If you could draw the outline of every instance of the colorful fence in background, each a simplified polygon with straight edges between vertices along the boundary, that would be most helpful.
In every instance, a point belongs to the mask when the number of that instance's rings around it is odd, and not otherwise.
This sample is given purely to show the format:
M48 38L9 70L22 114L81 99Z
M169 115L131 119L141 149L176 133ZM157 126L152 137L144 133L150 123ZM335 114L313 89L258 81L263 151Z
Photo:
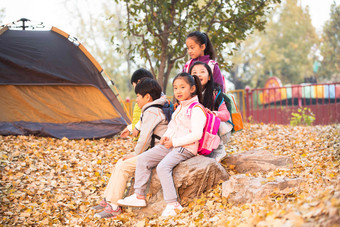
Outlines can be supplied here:
M242 114L243 119L247 118L246 117L246 115L245 108L246 110L244 99L245 101L245 91L243 90L233 90L227 92L233 94L236 99L238 106L239 109ZM133 111L133 107L135 104L136 103L135 99L126 99L123 103L130 114L132 116ZM166 97L170 100L173 100L173 97L171 96Z
M292 114L293 113L297 113L299 107L308 107L314 114L316 119L315 120L314 125L320 125L340 123L340 83L329 83L325 84L308 84L294 85L282 87L276 87L256 89L250 89L246 90L246 120L251 122L258 123L289 124Z
M233 94L237 101L238 106L243 117L244 122L282 124L289 124L293 113L298 113L298 109L301 107L305 107L310 108L311 112L315 115L314 125L339 124L340 122L340 82L335 83L291 85L282 87L274 87L257 89L235 90L227 92ZM132 117L133 107L135 103L134 99L130 100L125 100L124 104ZM167 98L172 101L172 95Z
M242 113L243 120L243 122L245 118L246 120L246 111L245 94L245 90L240 89L236 90L232 90L227 92L227 93L231 93L236 99L236 102L240 112Z

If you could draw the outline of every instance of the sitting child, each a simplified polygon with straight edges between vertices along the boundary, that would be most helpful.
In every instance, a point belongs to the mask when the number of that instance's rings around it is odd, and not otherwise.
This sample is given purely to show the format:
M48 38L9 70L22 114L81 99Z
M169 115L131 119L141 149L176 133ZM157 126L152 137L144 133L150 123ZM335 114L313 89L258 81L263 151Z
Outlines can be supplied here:
M173 89L175 97L180 103L173 114L167 130L161 139L161 144L152 148L138 156L135 174L135 194L120 200L117 203L122 206L126 206L141 207L146 206L145 193L152 169L157 166L157 174L160 180L162 186L164 198L167 205L161 216L176 215L176 210L180 212L183 208L178 202L172 174L173 168L180 163L196 155L198 151L199 141L203 135L203 131L207 118L205 114L204 107L198 103L202 100L200 80L196 75L192 76L187 73L180 73L173 79ZM187 114L192 103L195 103L191 110L191 114Z
M215 114L221 121L219 131L219 135L221 139L219 147L212 152L208 157L214 158L217 162L221 162L226 155L225 147L224 144L228 142L231 134L232 125L227 121L230 121L230 114L224 101L222 91L220 87L216 84L214 82L211 69L209 65L203 62L197 61L192 64L188 72L192 75L197 75L199 78L202 85L203 93L203 106L207 108L207 109Z
M157 138L162 137L167 128L168 123L164 114L161 108L150 106L154 104L163 105L168 102L165 97L161 96L162 90L156 80L148 78L142 78L135 88L135 92L137 96L136 101L142 112L140 123L140 127L139 138L135 147L135 152L127 155L119 160L111 172L111 176L107 187L104 193L103 199L99 205L92 207L92 209L97 210L105 209L101 212L95 214L95 217L106 218L114 217L121 213L121 208L117 205L117 201L123 197L127 182L130 176L132 176L136 168L137 156L149 148L150 144L159 144L160 142Z
M139 132L137 129L135 131L135 127L138 122L139 122L141 114L141 109L139 108L137 103L136 103L133 108L132 123L125 128L121 133L121 137L124 138L125 138L131 133L133 133L133 136L137 137ZM136 86L142 78L152 78L153 80L153 76L151 72L143 68L140 68L133 73L131 77L131 83L134 88L136 87Z

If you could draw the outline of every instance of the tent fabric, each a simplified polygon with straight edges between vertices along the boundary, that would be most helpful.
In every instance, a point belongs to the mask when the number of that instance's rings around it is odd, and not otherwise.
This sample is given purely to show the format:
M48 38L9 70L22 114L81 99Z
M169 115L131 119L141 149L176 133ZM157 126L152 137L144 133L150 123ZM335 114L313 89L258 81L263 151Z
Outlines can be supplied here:
M61 139L65 137L71 139L92 139L105 138L113 136L118 132L114 128L115 125L123 125L124 123L121 118L117 119L107 120L88 122L70 123L63 124L45 123L39 123L19 121L13 122L0 122L0 131L2 135L31 135L49 137L53 137ZM121 131L121 129L118 130Z
M18 119L30 122L35 122L66 123L86 121L94 121L103 119L118 118L119 116L112 105L104 95L99 90L94 87L88 86L53 86L49 85L45 86L24 86L20 85L16 86L10 85L0 85L0 106L8 106L0 112L0 120L12 122Z
M100 65L93 58L83 45L72 42L68 39L67 34L56 28L48 31L12 30L5 27L0 33L0 135L25 135L29 134L61 138L66 137L71 139L76 138L98 138L111 136L121 131L130 121L117 98L103 77Z

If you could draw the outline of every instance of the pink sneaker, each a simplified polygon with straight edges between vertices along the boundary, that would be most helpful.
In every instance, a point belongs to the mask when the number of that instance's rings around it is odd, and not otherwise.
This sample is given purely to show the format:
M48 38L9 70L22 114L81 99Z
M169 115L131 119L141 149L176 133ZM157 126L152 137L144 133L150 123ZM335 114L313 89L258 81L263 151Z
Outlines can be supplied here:
M120 212L122 212L120 207L119 207L115 210L113 210L111 205L109 203L104 210L104 211L95 214L94 217L101 218L110 218L115 217L120 214L122 213Z
M100 203L101 204L91 207L92 210L100 210L105 208L108 204L106 201L105 197Z

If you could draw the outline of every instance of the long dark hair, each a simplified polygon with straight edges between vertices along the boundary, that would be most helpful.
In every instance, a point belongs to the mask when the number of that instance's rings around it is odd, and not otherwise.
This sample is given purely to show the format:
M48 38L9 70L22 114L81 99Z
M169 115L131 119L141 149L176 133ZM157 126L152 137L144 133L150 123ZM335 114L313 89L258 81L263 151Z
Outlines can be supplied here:
M175 78L173 79L173 83L178 79L182 79L187 82L190 86L190 87L195 86L196 86L196 90L195 91L192 95L192 96L197 95L198 97L199 102L202 104L202 87L199 78L196 76L195 75L193 76L185 72L184 72L177 74Z
M195 42L201 45L205 44L206 47L204 51L204 55L209 55L210 57L210 59L215 60L216 56L216 53L210 40L207 34L203 32L197 31L193 32L192 32L186 37L188 38L192 38L196 41Z
M189 72L191 75L192 70L195 65L203 65L207 70L210 78L205 86L205 89L203 99L203 106L211 110L212 111L217 111L220 105L223 100L223 95L220 86L216 83L214 83L212 72L212 71L209 65L203 62L197 61L196 62L195 61L191 67L190 66ZM214 92L218 94L218 95L215 100L214 98Z

